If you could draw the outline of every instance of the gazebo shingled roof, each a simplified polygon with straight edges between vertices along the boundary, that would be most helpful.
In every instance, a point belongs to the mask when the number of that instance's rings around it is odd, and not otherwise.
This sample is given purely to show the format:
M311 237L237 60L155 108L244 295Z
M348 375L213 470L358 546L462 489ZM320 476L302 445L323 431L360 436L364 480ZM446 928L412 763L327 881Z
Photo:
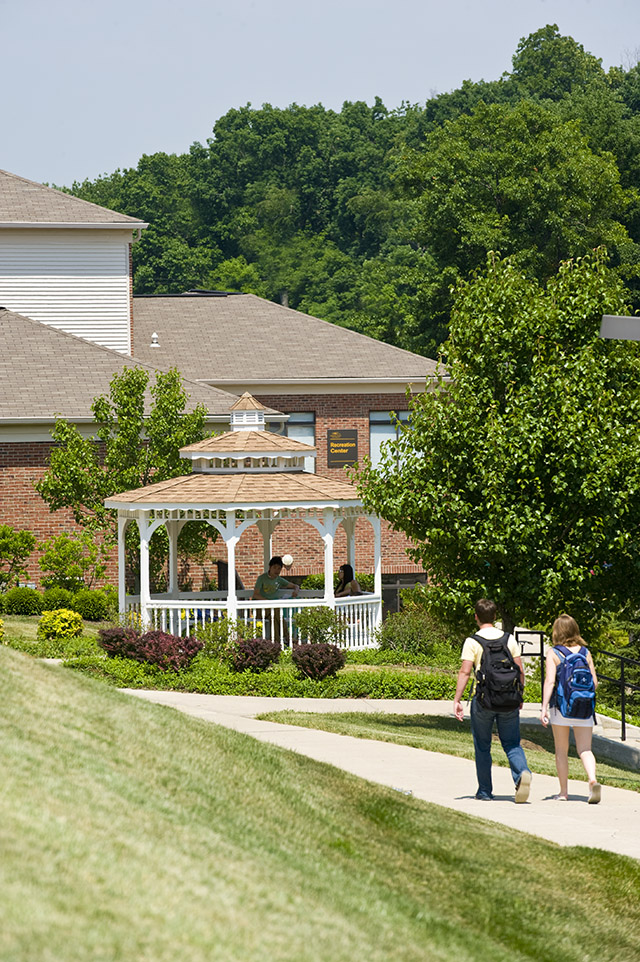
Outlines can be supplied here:
M296 473L250 474L235 474L221 475L196 473L155 483L144 487L112 496L105 502L108 507L116 507L128 504L143 506L195 506L213 507L233 505L240 509L255 505L315 503L319 506L348 501L360 503L356 488L350 482L300 472Z
M317 449L303 442L267 431L231 431L220 435L216 435L186 446L180 449L180 453L192 453L215 454L222 457L227 453L259 452L266 456L271 453L275 455L287 452L295 452L303 456L310 456Z

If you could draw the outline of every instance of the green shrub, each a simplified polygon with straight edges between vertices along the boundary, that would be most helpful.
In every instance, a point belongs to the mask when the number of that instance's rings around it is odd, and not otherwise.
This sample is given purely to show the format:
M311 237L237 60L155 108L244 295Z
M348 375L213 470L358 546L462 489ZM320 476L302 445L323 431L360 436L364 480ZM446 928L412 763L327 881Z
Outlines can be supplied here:
M78 636L82 634L83 626L82 618L78 612L67 609L58 609L53 611L44 611L38 625L37 633L39 639L52 639L61 640Z
M83 531L71 534L64 532L47 540L39 546L43 553L39 562L41 570L45 573L42 578L42 586L64 588L71 591L76 591L86 586L90 586L104 574L106 567L107 550L104 545L97 544L89 532Z
M0 592L18 583L20 579L26 579L27 573L25 562L35 547L36 540L33 534L27 530L16 530L5 524L0 524Z
M423 608L416 606L389 615L378 630L376 639L381 650L390 650L411 655L424 655L431 658L437 655L440 660L444 657L450 664L452 658L459 655L462 639L452 637L445 628L438 624L432 615ZM448 654L452 657L447 659Z
M300 587L304 589L319 591L324 590L324 574L312 574L305 577L302 581ZM370 592L374 592L374 574L367 572L356 572L355 577L363 591ZM335 572L334 579L334 591L339 583L339 575Z
M224 617L220 619L197 626L192 634L203 643L202 653L205 657L216 658L229 661L236 649L236 642L262 636L263 625L258 622L255 626L252 622L236 621Z
M72 608L88 621L100 621L106 619L108 610L108 603L107 596L103 590L97 589L82 588L74 593L72 601Z
M5 597L4 593L0 592L0 614L4 613L5 611Z
M345 664L345 655L337 646L325 643L316 643L314 644L304 644L295 646L292 651L292 661L302 676L317 680L321 680L335 675Z
M72 592L62 588L55 587L45 590L43 594L43 611L52 611L61 608L66 608L74 610L72 602L73 597Z
M300 586L302 589L319 591L324 589L324 574L312 574L305 577L301 582ZM337 576L334 583L337 584Z
M16 615L33 615L40 614L43 609L43 596L36 589L25 587L17 587L9 590L4 597L6 613Z
M293 620L298 631L301 642L314 644L318 643L339 644L344 640L346 633L346 625L338 613L325 606L304 608L295 614Z

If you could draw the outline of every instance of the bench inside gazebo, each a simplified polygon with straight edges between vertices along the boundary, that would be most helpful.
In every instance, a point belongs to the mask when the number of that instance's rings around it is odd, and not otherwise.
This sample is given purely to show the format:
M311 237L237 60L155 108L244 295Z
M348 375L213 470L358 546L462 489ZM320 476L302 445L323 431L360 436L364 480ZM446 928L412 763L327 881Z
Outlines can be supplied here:
M247 393L232 408L230 431L181 449L181 456L191 461L192 473L110 497L104 504L118 512L119 605L121 613L138 612L142 624L179 634L192 632L198 625L223 618L265 626L284 641L296 637L293 616L304 608L326 606L339 612L345 624L344 646L350 648L371 647L382 616L381 549L380 518L365 511L353 484L304 471L304 458L316 456L316 448L265 430L264 407ZM277 525L286 519L296 519L314 527L324 543L324 592L302 591L294 600L287 591L275 601L254 600L252 590L236 588L236 547L244 531L255 525L262 534L263 568L266 572L272 552L272 537ZM188 521L204 521L213 527L226 545L229 585L226 591L188 592L178 590L178 534ZM367 518L374 532L374 593L336 598L333 590L334 540L340 524L346 532L348 562L355 568L355 528L358 518ZM150 594L149 541L159 526L165 526L169 543L169 581L167 593ZM125 594L125 531L132 520L137 523L140 540L140 596Z

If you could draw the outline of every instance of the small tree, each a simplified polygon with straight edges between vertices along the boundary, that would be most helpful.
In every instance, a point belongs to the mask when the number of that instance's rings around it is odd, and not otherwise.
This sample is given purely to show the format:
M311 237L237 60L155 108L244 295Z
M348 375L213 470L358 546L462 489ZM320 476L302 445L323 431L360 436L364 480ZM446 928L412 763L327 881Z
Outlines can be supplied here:
M33 534L27 530L16 530L5 524L0 524L0 592L5 591L13 585L17 585L20 579L26 579L27 573L24 563L34 549L36 540Z
M107 551L103 543L98 544L89 531L83 531L76 534L61 533L38 546L44 552L39 562L41 570L45 573L41 580L45 588L62 588L72 591L91 586L105 574Z
M449 379L410 401L411 423L396 442L389 442L379 467L365 465L358 477L364 503L414 540L412 555L430 574L429 605L441 617L470 616L475 598L494 597L505 625L546 622L567 609L586 627L640 596L640 356L636 344L603 341L598 335L601 314L626 314L622 283L608 270L602 252L567 264L544 286L528 278L509 261L490 256L486 273L459 287L446 354Z
M57 418L53 433L56 444L52 451L48 470L35 487L52 511L65 507L71 509L76 523L102 538L107 546L116 541L116 513L106 508L103 501L112 495L180 475L186 471L179 453L180 448L204 438L206 410L202 404L187 411L188 398L178 371L156 372L155 382L150 384L148 373L137 367L115 374L111 381L109 395L95 397L91 407L97 426L95 437L84 438L75 426L62 418ZM184 554L202 556L213 530L210 526L190 522L180 533L178 548ZM156 568L166 552L167 538L160 536L152 542L156 555Z

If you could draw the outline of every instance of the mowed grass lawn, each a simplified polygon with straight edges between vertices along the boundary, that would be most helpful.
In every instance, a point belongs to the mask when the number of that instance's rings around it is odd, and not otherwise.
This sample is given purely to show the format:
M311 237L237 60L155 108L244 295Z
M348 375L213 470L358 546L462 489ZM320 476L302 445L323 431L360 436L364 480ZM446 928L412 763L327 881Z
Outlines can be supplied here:
M438 716L377 713L308 713L288 711L271 712L260 715L261 719L333 732L363 738L381 740L470 759L474 758L473 742L468 719L461 723L454 718ZM555 776L556 772L552 731L523 725L521 729L522 742L532 772ZM597 768L598 778L603 784L640 792L640 771L617 763L599 761ZM569 777L581 780L586 778L583 767L573 745L570 750ZM493 763L508 768L508 762L500 746L498 738L494 733L495 749L492 753Z
M42 663L5 647L0 649L1 734L0 857L0 958L5 962L176 962L315 962L469 960L574 962L640 959L640 864L622 856L586 849L567 849L416 800L235 732L136 699L62 667Z

